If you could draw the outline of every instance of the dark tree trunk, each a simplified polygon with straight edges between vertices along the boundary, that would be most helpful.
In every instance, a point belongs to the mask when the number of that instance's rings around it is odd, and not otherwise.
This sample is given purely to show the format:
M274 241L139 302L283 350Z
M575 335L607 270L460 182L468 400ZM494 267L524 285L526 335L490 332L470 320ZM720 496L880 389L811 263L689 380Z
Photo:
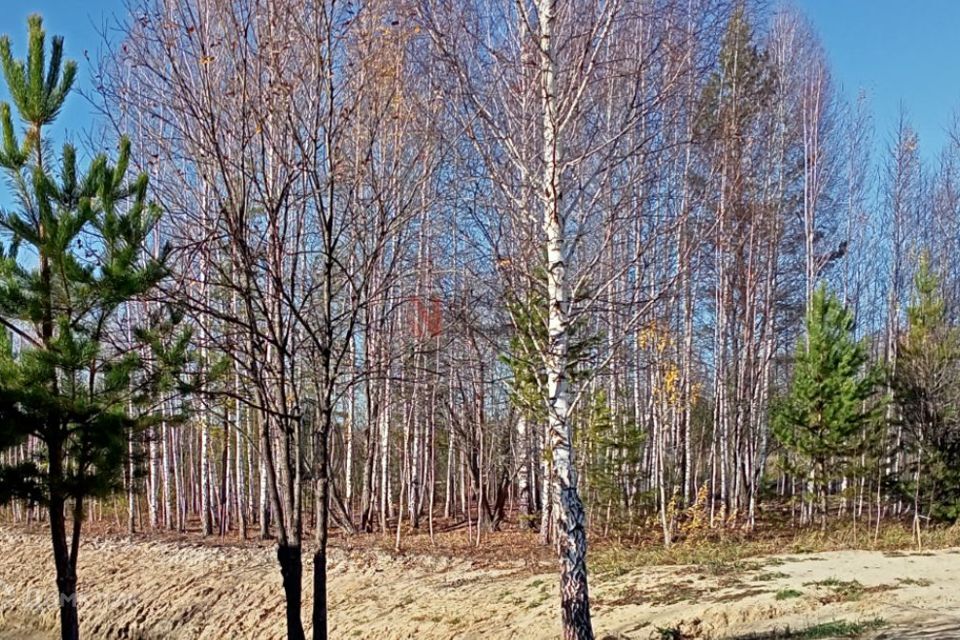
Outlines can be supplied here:
M509 494L510 478L507 472L502 473L501 479L497 487L497 491L494 504L490 514L490 523L491 531L497 531L505 516L506 505Z
M51 487L49 505L50 528L56 571L56 580L58 592L58 603L60 611L61 640L79 640L79 623L77 607L77 592L76 559L82 519L82 502L78 501L74 510L73 537L69 548L67 544L65 515L66 497L60 489L63 476L63 449L61 443L52 439L49 445L49 475Z
M367 428L366 459L363 470L361 504L360 530L368 533L373 531L373 487L372 487L374 467L376 459L376 439L373 428ZM375 402L368 421L369 425L379 424L379 411L378 406ZM368 384L367 392L370 392Z
M564 640L594 640L590 613L586 561L587 545L585 527L585 515L581 501L575 487L560 487L560 501L561 515L560 524L561 596L563 631Z
M313 620L313 640L326 640L328 636L327 585L326 558L326 544L318 548L314 555L314 570L313 585L314 591Z
M301 618L302 590L302 552L300 546L278 545L277 550L277 557L281 568L281 572L286 599L287 640L305 640L305 636Z
M314 555L313 580L314 587L312 615L314 640L327 640L328 635L327 616L327 595L326 554L328 539L330 512L330 496L329 445L333 422L333 388L330 373L330 353L327 347L333 339L328 330L327 337L328 341L321 351L321 392L319 400L320 423L316 441L317 453L315 462L316 484L316 535L317 549Z
M328 539L329 517L329 483L325 464L321 463L321 475L317 483L317 548L313 560L313 585L314 589L312 614L313 632L313 640L327 640L328 635L327 616L327 597L326 552ZM326 457L326 446L321 446L321 454Z
M57 581L59 592L59 597L61 632L61 640L79 640L79 623L77 607L76 576L66 576L62 578L58 577Z
M77 607L77 594L76 589L77 581L75 565L71 560L66 541L64 510L64 498L56 497L50 500L50 521L56 571L56 580L58 592L58 603L60 611L61 635L61 640L79 640L79 623Z
M340 493L336 482L331 478L330 486L331 492L330 498L334 507L330 514L337 524L349 535L355 535L359 532L352 520L350 513Z
M270 527L271 525L271 511L270 504L273 496L273 492L270 488L270 481L267 473L274 474L274 469L261 460L259 472L260 470L261 475L260 488L261 494L266 493L267 497L263 495L259 496L260 505L259 522L259 537L262 542L271 539ZM261 443L262 450L266 451L265 447L269 444L269 425L266 419L257 417L258 436Z

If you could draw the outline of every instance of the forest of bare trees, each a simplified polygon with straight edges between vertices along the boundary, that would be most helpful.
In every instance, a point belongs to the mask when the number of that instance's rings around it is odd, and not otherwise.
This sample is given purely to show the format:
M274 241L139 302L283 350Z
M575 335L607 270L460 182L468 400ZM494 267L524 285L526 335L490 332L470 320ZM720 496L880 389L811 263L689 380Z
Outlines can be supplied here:
M166 308L191 337L181 382L158 387L157 418L126 432L121 492L76 512L77 517L113 521L130 532L173 531L225 538L274 540L285 593L288 638L327 638L327 547L331 534L387 536L399 550L409 538L459 528L472 545L497 545L494 532L511 527L558 551L564 638L591 638L587 540L651 529L667 547L698 532L857 523L868 534L887 520L911 522L919 545L925 528L960 517L960 270L953 265L960 241L960 123L940 153L924 155L905 111L895 131L874 131L867 97L840 91L815 32L801 13L743 0L463 0L136 0L110 29L94 78L107 140L129 135L131 164L149 176L149 196L162 213L144 248L157 259L168 245L167 272L157 288L124 304L122 317L155 324ZM0 453L7 466L31 460L46 444L31 436ZM16 521L48 518L29 500L13 500L6 513ZM311 625L301 621L304 562L314 590ZM846 366L846 379L824 374L817 348ZM4 322L16 343L32 330ZM825 395L848 400L835 409Z

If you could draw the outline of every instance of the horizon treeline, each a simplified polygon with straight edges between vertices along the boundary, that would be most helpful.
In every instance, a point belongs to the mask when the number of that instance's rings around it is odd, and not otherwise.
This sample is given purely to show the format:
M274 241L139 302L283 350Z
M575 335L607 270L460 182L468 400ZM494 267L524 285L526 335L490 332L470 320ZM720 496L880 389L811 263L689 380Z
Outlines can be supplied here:
M459 524L477 545L506 523L559 548L564 637L591 638L586 575L586 538L655 528L665 545L708 531L910 521L919 541L923 527L960 518L960 197L960 121L939 153L925 155L905 113L893 131L874 131L868 97L840 91L815 31L799 11L745 0L438 1L137 0L92 72L107 137L130 136L130 164L150 176L148 195L162 213L145 247L170 270L157 288L123 304L123 316L150 324L164 308L189 330L188 385L164 387L155 422L126 431L122 492L84 511L89 518L117 518L128 531L166 530L277 539L291 638L303 637L299 608L303 545L312 541L315 593L325 594L328 531L404 536ZM35 458L45 445L33 437L0 454L8 466ZM313 602L314 637L327 637L323 596ZM8 513L18 522L39 517L26 501L13 501Z

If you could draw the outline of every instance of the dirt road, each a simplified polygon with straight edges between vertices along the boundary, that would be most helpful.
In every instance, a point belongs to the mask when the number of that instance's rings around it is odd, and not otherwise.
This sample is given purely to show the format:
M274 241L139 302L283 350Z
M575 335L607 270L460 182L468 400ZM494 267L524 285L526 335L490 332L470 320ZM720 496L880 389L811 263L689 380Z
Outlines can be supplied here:
M764 638L771 630L804 629L827 621L865 630L861 638L960 638L960 549L918 554L853 551L770 557L714 567L684 566L646 568L618 575L594 575L591 584L597 638ZM83 545L80 557L80 607L84 636L95 640L111 638L218 640L283 638L282 588L272 549L216 547L185 543L91 539ZM397 557L375 552L333 550L330 569L331 638L542 639L559 637L556 575L532 571L516 562L481 567L461 558ZM57 624L51 553L45 536L0 529L0 637L34 638L25 629L50 634ZM310 580L305 578L305 620L309 620Z

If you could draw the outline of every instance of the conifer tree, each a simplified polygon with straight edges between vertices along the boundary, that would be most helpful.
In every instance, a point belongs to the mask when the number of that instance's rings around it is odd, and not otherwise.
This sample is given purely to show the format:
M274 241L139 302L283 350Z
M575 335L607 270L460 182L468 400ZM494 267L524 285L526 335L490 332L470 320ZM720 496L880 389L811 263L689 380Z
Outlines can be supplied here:
M905 436L905 443L916 455L915 461L900 480L901 487L914 503L914 522L919 536L919 517L921 509L922 485L929 489L929 515L934 518L955 521L960 515L960 492L957 488L960 477L960 406L960 332L949 323L938 277L931 267L928 256L922 255L915 275L912 299L907 311L908 330L899 338L896 369L892 386Z
M536 267L533 272L535 285L529 289L522 298L511 293L506 296L506 308L514 326L507 353L501 354L500 359L509 368L511 376L508 386L508 397L526 425L537 426L544 425L548 421L547 400L547 375L543 365L542 352L548 341L548 308L545 294L547 277L544 267ZM569 325L568 366L567 376L570 382L575 383L583 379L588 372L584 369L599 344L601 336L589 330L584 318ZM551 472L544 480L543 517L548 519L555 496L554 479ZM549 467L552 463L551 452L547 447L543 452ZM543 534L549 534L548 529L543 529L543 520L541 524Z
M37 443L37 457L0 467L0 500L22 499L47 507L55 562L62 639L79 639L77 604L77 560L85 507L89 498L104 495L121 485L127 439L132 431L149 423L160 387L171 384L170 366L186 352L187 339L178 339L171 350L155 331L135 328L130 304L140 299L163 278L165 251L151 258L143 248L158 219L159 209L147 203L147 175L128 176L130 142L122 139L115 165L103 154L96 156L84 171L78 170L76 149L67 143L55 155L44 129L56 119L74 83L76 64L63 58L63 39L55 36L48 52L41 17L32 15L29 19L28 52L25 62L14 57L8 37L0 38L0 63L16 113L25 130L18 136L9 104L0 105L1 138L0 165L14 191L9 200L18 203L16 210L2 212L0 220L5 246L0 257L0 431L0 448L17 446L31 438ZM156 325L173 326L165 319Z
M854 321L852 313L823 285L814 292L806 323L806 338L799 341L791 387L788 394L776 408L773 423L774 434L783 446L796 455L800 462L800 471L811 477L820 501L822 522L826 519L826 490L837 469L854 455L861 431L876 415L873 399L879 377L877 369L868 364L869 355L865 346L854 339Z

